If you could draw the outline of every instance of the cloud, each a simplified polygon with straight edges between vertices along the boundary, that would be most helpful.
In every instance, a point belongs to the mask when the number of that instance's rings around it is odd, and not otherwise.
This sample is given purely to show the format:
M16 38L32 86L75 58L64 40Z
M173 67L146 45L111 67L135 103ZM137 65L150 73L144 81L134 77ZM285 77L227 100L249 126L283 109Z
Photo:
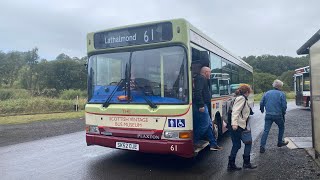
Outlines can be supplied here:
M0 50L5 51L15 50L26 51L38 46L41 58L54 59L59 53L65 53L71 56L83 57L86 53L86 36L88 32L96 31L113 27L159 20L178 18L185 18L215 40L231 51L240 56L268 54L296 56L295 51L319 29L320 14L317 9L320 5L320 1L310 0L306 2L297 0L286 0L280 1L274 0L266 1L244 0L240 1L228 0L223 1L213 0L192 1L180 0L171 1L167 0L151 0L147 1L139 0L134 1L124 0L111 1L95 0L90 1L80 0L61 1L63 0L49 1L34 0L26 1L11 0L11 1L0 1L0 40Z

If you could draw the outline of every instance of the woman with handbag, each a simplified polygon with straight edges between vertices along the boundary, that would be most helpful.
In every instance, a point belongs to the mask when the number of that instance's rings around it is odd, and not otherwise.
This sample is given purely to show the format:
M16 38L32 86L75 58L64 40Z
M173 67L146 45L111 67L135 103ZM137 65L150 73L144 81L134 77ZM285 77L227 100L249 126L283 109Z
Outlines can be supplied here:
M236 95L232 109L231 124L232 127L231 132L231 137L233 145L230 153L228 167L228 171L232 171L241 170L241 168L236 166L235 163L236 156L238 151L241 147L241 140L245 145L243 157L243 168L254 169L258 167L250 163L250 155L252 144L252 140L251 131L248 125L247 127L250 114L254 114L253 113L248 103L248 97L252 89L247 85L241 85L235 93Z

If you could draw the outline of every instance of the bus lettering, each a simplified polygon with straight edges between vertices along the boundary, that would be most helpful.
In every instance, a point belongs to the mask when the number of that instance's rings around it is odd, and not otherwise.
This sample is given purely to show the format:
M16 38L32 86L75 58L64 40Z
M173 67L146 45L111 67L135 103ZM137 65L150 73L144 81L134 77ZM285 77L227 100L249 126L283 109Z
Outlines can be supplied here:
M144 117L143 118L141 117L109 117L109 120L112 121L128 122L141 122L146 123L148 122L148 118Z
M116 122L115 121L114 126L121 127L132 127L139 128L143 126L142 123L135 123L121 122Z
M132 113L131 112L130 110L124 109L123 108L122 112L128 114Z
M120 36L120 35L116 37L113 36L109 37L105 36L105 44L111 44L125 42L136 41L137 34L135 33L134 35L124 36Z
M171 145L170 148L171 151L178 151L177 145Z
M154 139L158 140L161 138L157 135L143 134L139 134L138 133L137 138L146 139Z

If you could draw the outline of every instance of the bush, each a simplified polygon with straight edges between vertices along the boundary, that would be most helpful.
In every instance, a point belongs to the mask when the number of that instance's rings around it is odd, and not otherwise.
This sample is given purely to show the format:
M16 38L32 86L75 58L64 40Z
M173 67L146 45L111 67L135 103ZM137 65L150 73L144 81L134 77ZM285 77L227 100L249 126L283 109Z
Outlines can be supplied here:
M86 98L87 94L86 91L76 90L75 90L69 89L71 90L66 90L62 91L62 93L60 95L60 99L70 100L74 100L78 97L77 96L80 98Z
M36 98L24 99L12 99L0 102L0 114L4 115L19 114L29 114L44 113L61 112L74 111L74 101L70 100L66 100L56 99L47 98L35 97ZM80 99L79 102L79 110L83 110L85 105L86 101L85 99Z
M287 92L286 94L286 98L289 99L295 99L295 92Z
M5 101L3 100L11 99L13 96L13 92L11 91L6 90L8 89L1 89L0 92L0 100Z
M0 100L5 101L3 100L14 99L28 99L30 98L30 94L27 90L23 89L0 89Z
M46 88L41 91L41 96L52 98L58 97L59 93L55 88L49 89Z
M260 93L258 94L254 94L254 101L260 101L264 93Z

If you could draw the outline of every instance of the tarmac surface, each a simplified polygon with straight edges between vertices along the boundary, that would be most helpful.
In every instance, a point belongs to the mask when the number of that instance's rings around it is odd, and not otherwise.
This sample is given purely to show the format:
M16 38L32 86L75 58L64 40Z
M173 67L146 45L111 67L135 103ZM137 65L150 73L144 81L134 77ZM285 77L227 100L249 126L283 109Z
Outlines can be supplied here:
M0 126L0 175L1 179L122 179L193 179L289 179L320 179L320 170L311 157L307 154L305 149L290 149L286 147L278 148L276 144L278 130L276 124L273 125L268 138L266 150L264 154L259 154L259 145L264 123L264 115L258 111L258 105L253 108L255 113L251 119L251 124L254 141L252 153L252 162L258 165L258 168L254 170L244 170L237 172L230 173L226 171L228 158L232 144L230 139L227 135L220 140L219 144L223 146L224 150L217 152L212 152L207 149L203 151L194 159L185 159L173 156L140 153L96 146L86 146L85 139L84 124L84 120L68 120L39 122L21 125ZM310 110L302 109L295 106L293 102L289 102L286 118L286 124L285 137L311 137L311 117ZM243 149L239 149L238 156L236 162L238 166L242 166L242 155Z

